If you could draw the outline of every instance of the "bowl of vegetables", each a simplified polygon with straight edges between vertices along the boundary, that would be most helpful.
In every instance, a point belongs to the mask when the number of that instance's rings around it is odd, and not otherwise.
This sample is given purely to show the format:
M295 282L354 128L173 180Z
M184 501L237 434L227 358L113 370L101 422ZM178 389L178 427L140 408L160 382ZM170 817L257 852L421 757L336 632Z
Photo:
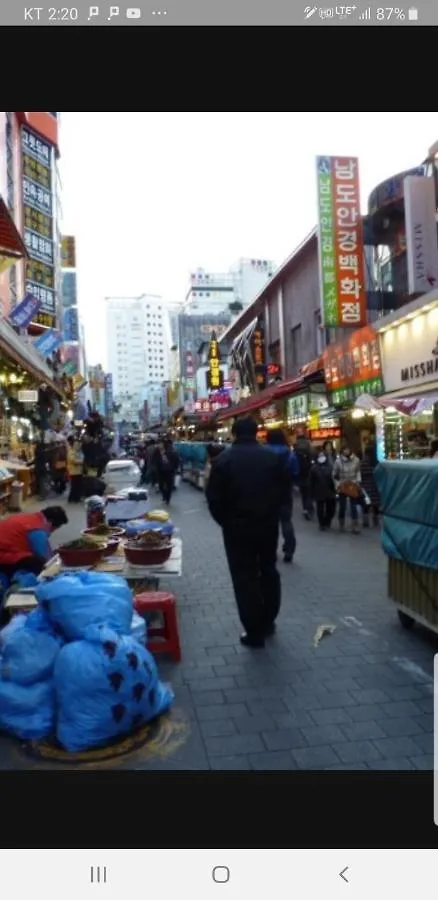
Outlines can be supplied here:
M75 540L62 545L58 548L58 552L64 566L71 567L86 567L95 565L106 555L107 549L107 543L101 543L97 544L94 540L86 535L84 535Z
M172 544L167 534L154 530L142 532L128 541L124 546L124 551L127 561L133 565L142 566L163 565L169 558L172 551Z
M88 536L96 541L96 543L103 543L117 539L120 540L126 532L123 528L102 524L91 528L87 528L81 533Z

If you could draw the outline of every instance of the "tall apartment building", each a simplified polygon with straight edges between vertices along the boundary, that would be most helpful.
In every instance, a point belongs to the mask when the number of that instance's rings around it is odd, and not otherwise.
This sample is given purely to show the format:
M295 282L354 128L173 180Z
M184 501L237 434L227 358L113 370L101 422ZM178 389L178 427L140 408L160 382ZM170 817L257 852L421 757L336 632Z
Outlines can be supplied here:
M118 418L133 421L134 410L138 418L145 386L151 383L163 383L169 381L169 348L170 340L168 311L160 296L146 294L136 298L122 297L107 298L107 326L108 370L113 374L113 390L116 403L121 406Z
M190 285L184 302L184 314L219 314L230 311L236 303L235 314L250 304L255 297L263 288L272 275L276 267L272 261L251 259L241 259L226 273L212 273L199 269L190 275Z

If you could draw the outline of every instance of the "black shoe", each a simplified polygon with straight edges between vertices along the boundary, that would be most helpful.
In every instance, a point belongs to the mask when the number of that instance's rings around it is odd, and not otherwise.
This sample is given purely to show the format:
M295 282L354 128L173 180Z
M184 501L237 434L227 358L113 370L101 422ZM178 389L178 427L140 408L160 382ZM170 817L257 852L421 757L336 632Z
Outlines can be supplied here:
M266 626L265 631L265 637L269 637L274 635L276 631L276 624L277 623L273 622Z
M284 554L283 561L285 563L291 564L293 561L293 556L289 554Z
M265 645L265 640L264 636L250 635L244 632L240 637L240 641L242 645L253 648L263 648Z
M322 524L319 525L319 530L323 532L326 531L327 527L326 525Z

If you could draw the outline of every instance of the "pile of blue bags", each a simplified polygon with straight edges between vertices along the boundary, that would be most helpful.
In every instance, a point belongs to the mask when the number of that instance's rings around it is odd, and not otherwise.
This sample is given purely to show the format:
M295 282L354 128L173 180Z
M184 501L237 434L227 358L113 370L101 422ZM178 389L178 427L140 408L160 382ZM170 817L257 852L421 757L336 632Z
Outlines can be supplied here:
M35 590L39 604L37 609L29 614L16 616L0 633L0 728L24 740L34 740L54 736L66 751L77 752L104 745L120 736L127 734L169 709L174 699L172 689L160 682L154 659L146 648L146 624L133 610L132 594L125 580L115 575L81 571L38 584Z

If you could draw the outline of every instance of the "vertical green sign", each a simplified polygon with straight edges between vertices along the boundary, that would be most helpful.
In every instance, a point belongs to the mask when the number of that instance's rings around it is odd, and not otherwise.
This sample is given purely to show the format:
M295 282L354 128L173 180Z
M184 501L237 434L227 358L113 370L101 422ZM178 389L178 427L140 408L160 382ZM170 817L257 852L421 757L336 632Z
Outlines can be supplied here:
M332 176L332 157L317 157L318 212L319 220L319 232L318 236L320 267L320 288L322 303L323 324L327 327L335 327L339 325L338 304L336 278L335 251L335 226L333 209Z

